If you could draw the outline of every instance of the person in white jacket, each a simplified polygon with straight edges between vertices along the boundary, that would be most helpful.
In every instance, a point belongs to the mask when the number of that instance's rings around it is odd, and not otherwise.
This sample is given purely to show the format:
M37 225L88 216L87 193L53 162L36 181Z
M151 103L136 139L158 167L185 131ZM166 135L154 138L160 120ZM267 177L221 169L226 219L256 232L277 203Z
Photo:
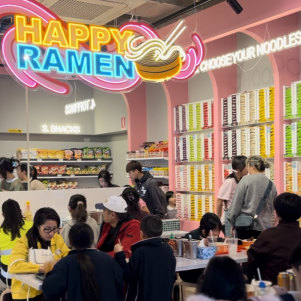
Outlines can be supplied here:
M65 224L62 230L61 234L66 244L70 249L71 245L70 247L69 237L68 239L69 232L72 226L77 223L86 223L92 228L94 237L92 247L96 247L96 246L99 236L100 227L98 226L96 221L88 215L86 208L87 206L87 201L86 199L83 195L77 194L72 196L71 197L69 201L68 208L71 215L72 219Z

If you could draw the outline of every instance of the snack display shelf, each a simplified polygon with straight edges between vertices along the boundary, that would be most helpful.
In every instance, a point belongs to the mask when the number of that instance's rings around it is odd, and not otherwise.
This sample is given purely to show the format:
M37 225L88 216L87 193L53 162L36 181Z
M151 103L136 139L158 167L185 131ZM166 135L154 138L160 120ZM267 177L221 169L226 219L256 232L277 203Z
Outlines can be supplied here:
M203 160L201 161L184 161L174 162L178 165L187 165L191 164L196 165L209 164L213 164L214 161L212 160Z
M187 194L214 194L214 191L180 191L182 190L178 191L179 190L175 191L178 193Z
M180 135L191 134L207 133L213 132L215 130L212 127L210 128L202 129L193 131L179 132L175 132L175 135L182 136Z
M159 160L168 161L168 157L137 157L131 158L127 157L126 160L129 161L135 160L138 161L154 161Z
M236 129L248 127L257 126L272 124L275 122L273 121L267 121L265 122L248 123L244 124L238 125L224 126L222 128L223 130Z
M66 163L70 164L75 163L73 164L84 163L111 163L113 162L112 159L99 159L95 160L85 159L67 160L61 159L57 159L49 160L51 159L42 160L30 159L30 163L51 163L49 164L58 163ZM27 160L26 159L22 159L19 161L23 162L27 162Z
M59 175L53 176L49 175L51 176L41 176L37 177L41 180L42 179L68 179L73 178L71 179L78 178L97 178L98 175Z

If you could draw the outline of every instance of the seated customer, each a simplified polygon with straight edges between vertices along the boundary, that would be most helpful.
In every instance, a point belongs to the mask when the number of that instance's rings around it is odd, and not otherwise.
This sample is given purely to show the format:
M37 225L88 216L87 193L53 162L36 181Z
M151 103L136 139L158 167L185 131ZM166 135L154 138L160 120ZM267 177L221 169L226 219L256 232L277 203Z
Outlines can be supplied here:
M69 301L85 301L90 300L115 301L119 301L123 300L122 295L123 286L122 271L116 262L109 255L92 248L93 238L93 232L90 226L84 223L80 223L72 226L69 232L69 239L72 249L67 256L57 263L51 272L47 274L46 278L44 279L42 288L44 296L47 300L61 300L60 297L64 295L64 300Z
M161 237L163 229L163 225L161 220L158 216L152 215L148 215L143 218L141 222L141 229L140 233L142 241L135 244L131 247L132 256L127 264L126 262L122 244L115 244L114 251L116 252L115 259L120 264L124 271L125 279L128 284L128 287L125 301L138 300L138 301L155 300L171 300L173 286L175 279L175 274L176 260L170 247L170 246L163 242Z
M222 257L214 257L210 260L203 277L200 282L198 290L199 295L190 296L186 301L193 301L210 300L203 297L205 296L217 300L229 300L234 301L247 300L245 282L243 274L239 265L232 259L229 257L226 256Z
M275 227L270 228L262 232L255 242L248 251L248 261L245 268L245 272L250 280L257 274L257 268L261 270L262 279L271 281L273 284L277 284L277 276L279 272L282 272L290 268L289 259L293 251L301 242L301 230L297 221L301 215L301 197L295 194L286 192L278 195L274 201L274 205L277 216L279 220L279 224Z
M131 255L130 248L132 244L137 243L140 239L140 223L138 220L130 218L127 212L127 203L122 197L118 196L112 196L103 203L96 204L95 207L98 209L103 209L103 220L104 222L101 228L99 241L98 242L96 248L101 251L105 252L114 257L114 245L120 241L122 244L127 257L128 259Z
M204 246L208 245L208 242L207 237L211 235L214 236L218 237L222 229L222 225L220 219L216 214L212 213L207 213L201 218L200 223L200 227L186 234L184 237L187 238L195 239L200 240L204 239ZM201 275L203 271L203 269L193 269L195 270L191 270L179 272L179 274L182 280L188 282L196 283ZM221 240L223 239L218 239Z
M211 235L214 236L219 236L221 229L222 231L222 226L220 218L215 214L213 213L207 213L201 218L200 223L200 227L188 233L183 237L188 238L191 236L192 239L203 240L201 239L206 238Z

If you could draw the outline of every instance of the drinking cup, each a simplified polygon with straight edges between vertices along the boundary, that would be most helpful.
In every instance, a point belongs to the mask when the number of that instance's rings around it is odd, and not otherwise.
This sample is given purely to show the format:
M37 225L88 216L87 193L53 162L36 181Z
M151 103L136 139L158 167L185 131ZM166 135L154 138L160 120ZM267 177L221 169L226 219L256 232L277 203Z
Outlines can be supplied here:
M44 263L44 273L45 275L53 269L55 263L52 259L51 261L48 261Z
M238 239L236 238L227 238L225 242L227 243L225 244L228 244L229 255L230 257L233 256L237 255L237 249Z

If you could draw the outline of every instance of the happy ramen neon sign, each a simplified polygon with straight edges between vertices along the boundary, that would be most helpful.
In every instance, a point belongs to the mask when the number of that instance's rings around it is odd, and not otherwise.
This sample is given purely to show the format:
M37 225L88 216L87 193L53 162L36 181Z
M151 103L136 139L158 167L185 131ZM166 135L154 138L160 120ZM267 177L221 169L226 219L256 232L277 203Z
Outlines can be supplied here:
M31 0L9 0L0 0L0 16L14 14L14 25L7 30L2 38L1 45L4 63L12 74L23 84L30 88L34 89L40 86L50 91L61 94L66 94L70 93L70 86L63 80L59 79L63 77L75 76L94 86L108 91L119 92L125 92L131 90L142 80L160 82L171 79L183 80L188 78L194 74L204 57L204 47L200 37L195 33L191 34L194 45L185 50L181 47L175 44L176 39L183 33L186 28L181 21L165 40L160 39L156 31L146 24L133 22L127 23L118 28L64 22L57 16L41 4ZM107 49L102 52L104 45Z

